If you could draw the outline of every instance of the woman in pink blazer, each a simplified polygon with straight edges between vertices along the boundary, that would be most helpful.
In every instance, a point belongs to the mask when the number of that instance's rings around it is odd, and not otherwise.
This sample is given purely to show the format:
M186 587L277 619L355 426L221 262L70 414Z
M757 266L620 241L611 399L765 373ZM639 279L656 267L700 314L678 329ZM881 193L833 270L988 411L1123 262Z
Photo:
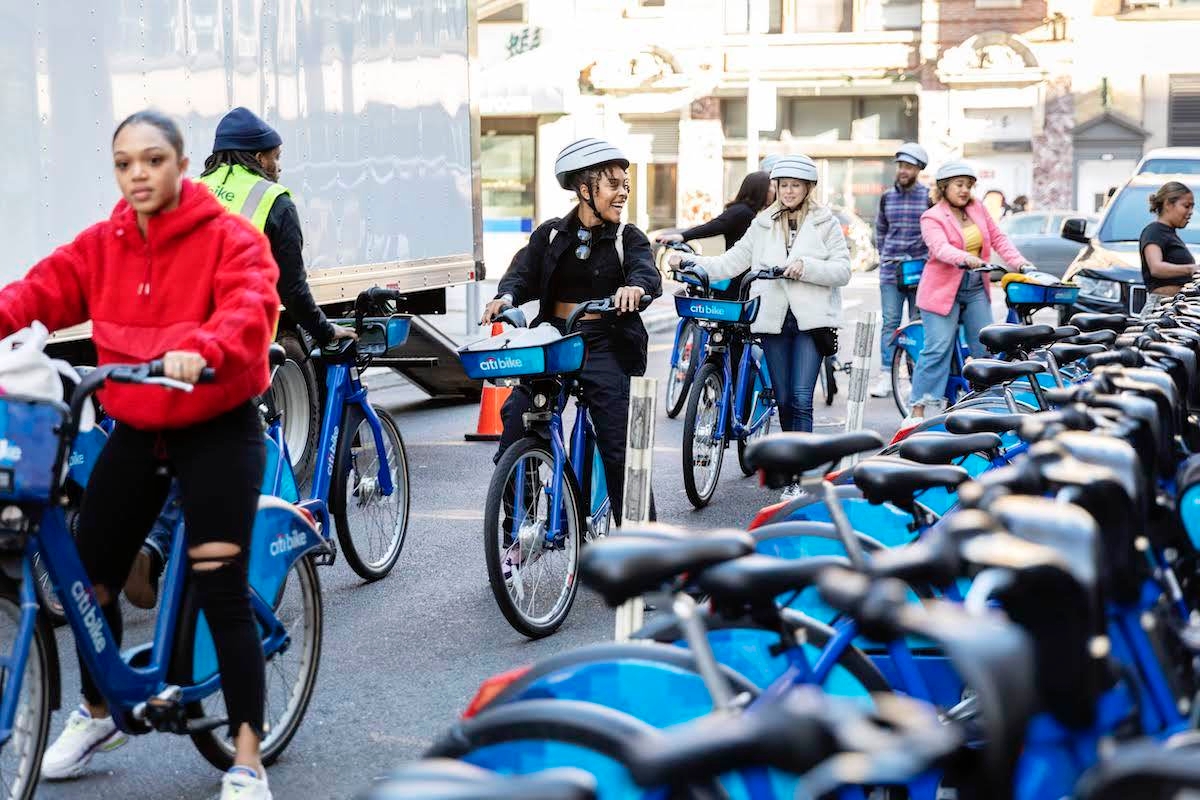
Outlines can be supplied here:
M960 321L964 324L972 357L982 357L987 353L979 341L979 330L993 321L990 303L990 284L986 271L974 271L987 265L993 250L1011 267L1018 268L1029 263L999 229L986 209L971 195L977 176L972 166L962 160L944 164L936 173L935 205L921 216L921 232L930 253L917 291L917 302L924 324L924 344L912 378L912 409L903 426L908 427L922 419L930 407L940 412L946 401L945 392Z

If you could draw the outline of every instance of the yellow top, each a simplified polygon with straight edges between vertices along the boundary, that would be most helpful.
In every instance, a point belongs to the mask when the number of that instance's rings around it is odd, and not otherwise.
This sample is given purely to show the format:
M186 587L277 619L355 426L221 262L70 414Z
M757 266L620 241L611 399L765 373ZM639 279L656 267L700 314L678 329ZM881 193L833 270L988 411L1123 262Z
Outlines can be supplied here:
M978 226L972 221L963 222L962 230L964 245L964 250L977 257L980 257L983 241L982 234Z

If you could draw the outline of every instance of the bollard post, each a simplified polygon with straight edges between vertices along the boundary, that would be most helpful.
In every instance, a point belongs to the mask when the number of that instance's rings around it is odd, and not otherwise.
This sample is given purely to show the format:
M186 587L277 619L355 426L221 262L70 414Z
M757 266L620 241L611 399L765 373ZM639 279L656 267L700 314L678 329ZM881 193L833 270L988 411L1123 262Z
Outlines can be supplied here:
M478 334L480 326L479 321L482 311L482 305L480 301L480 289L478 281L471 281L465 285L465 310L464 333L468 335Z
M649 521L651 490L651 479L656 413L657 379L634 376L631 381L624 482L625 487L622 514L623 525L642 523ZM617 608L614 639L619 642L627 641L631 634L642 627L644 606L642 598L636 598Z
M851 366L847 406L846 431L857 431L863 429L865 409L873 356L875 349L875 333L877 326L877 313L869 310L856 324L853 359ZM841 467L846 468L856 463L860 459L857 453L843 460Z

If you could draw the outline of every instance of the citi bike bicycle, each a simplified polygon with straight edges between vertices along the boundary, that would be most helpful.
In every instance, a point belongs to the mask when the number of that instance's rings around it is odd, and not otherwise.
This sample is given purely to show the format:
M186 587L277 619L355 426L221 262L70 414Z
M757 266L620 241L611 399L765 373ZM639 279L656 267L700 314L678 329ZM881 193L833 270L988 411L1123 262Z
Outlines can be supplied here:
M40 611L33 562L36 555L62 598L66 620L79 643L83 660L108 704L117 727L130 735L158 731L190 736L195 748L214 766L224 771L233 764L234 744L223 731L221 688L214 645L190 583L185 538L178 526L171 537L169 558L161 589L161 605L151 642L119 650L82 563L65 517L63 475L84 404L106 382L157 385L190 392L191 386L162 377L162 362L106 366L88 372L72 395L70 408L60 403L11 395L0 398L0 437L7 443L0 455L0 560L0 674L0 783L8 798L26 800L34 795L48 735L51 710L59 705L59 655L47 616ZM320 658L323 621L322 599L312 556L325 550L325 543L308 516L282 499L263 495L260 500L251 540L248 567L252 611L258 623L267 664L265 739L262 743L262 761L269 766L283 752L300 726L313 692Z
M529 394L533 405L525 417L526 435L508 448L498 462L490 482L484 509L484 547L490 586L500 610L515 630L533 639L551 635L566 620L576 596L579 550L584 541L607 535L613 519L606 481L588 411L588 403L575 376L585 363L587 348L583 334L574 329L586 314L610 315L617 311L613 297L579 303L566 321L564 336L548 324L529 329L521 310L507 306L496 318L518 329L464 346L458 353L468 376L479 380L516 379ZM576 401L576 415L568 446L564 436L564 414L572 396ZM643 297L640 310L647 308L653 298Z

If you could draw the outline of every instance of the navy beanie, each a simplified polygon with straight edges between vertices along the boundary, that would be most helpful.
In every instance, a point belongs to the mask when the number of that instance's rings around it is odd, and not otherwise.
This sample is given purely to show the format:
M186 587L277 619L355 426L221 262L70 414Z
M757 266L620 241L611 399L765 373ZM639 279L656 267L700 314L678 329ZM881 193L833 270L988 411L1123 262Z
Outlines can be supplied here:
M213 148L213 152L228 151L245 151L254 153L272 150L282 144L282 138L274 129L251 111L243 107L236 107L221 119L217 126Z

